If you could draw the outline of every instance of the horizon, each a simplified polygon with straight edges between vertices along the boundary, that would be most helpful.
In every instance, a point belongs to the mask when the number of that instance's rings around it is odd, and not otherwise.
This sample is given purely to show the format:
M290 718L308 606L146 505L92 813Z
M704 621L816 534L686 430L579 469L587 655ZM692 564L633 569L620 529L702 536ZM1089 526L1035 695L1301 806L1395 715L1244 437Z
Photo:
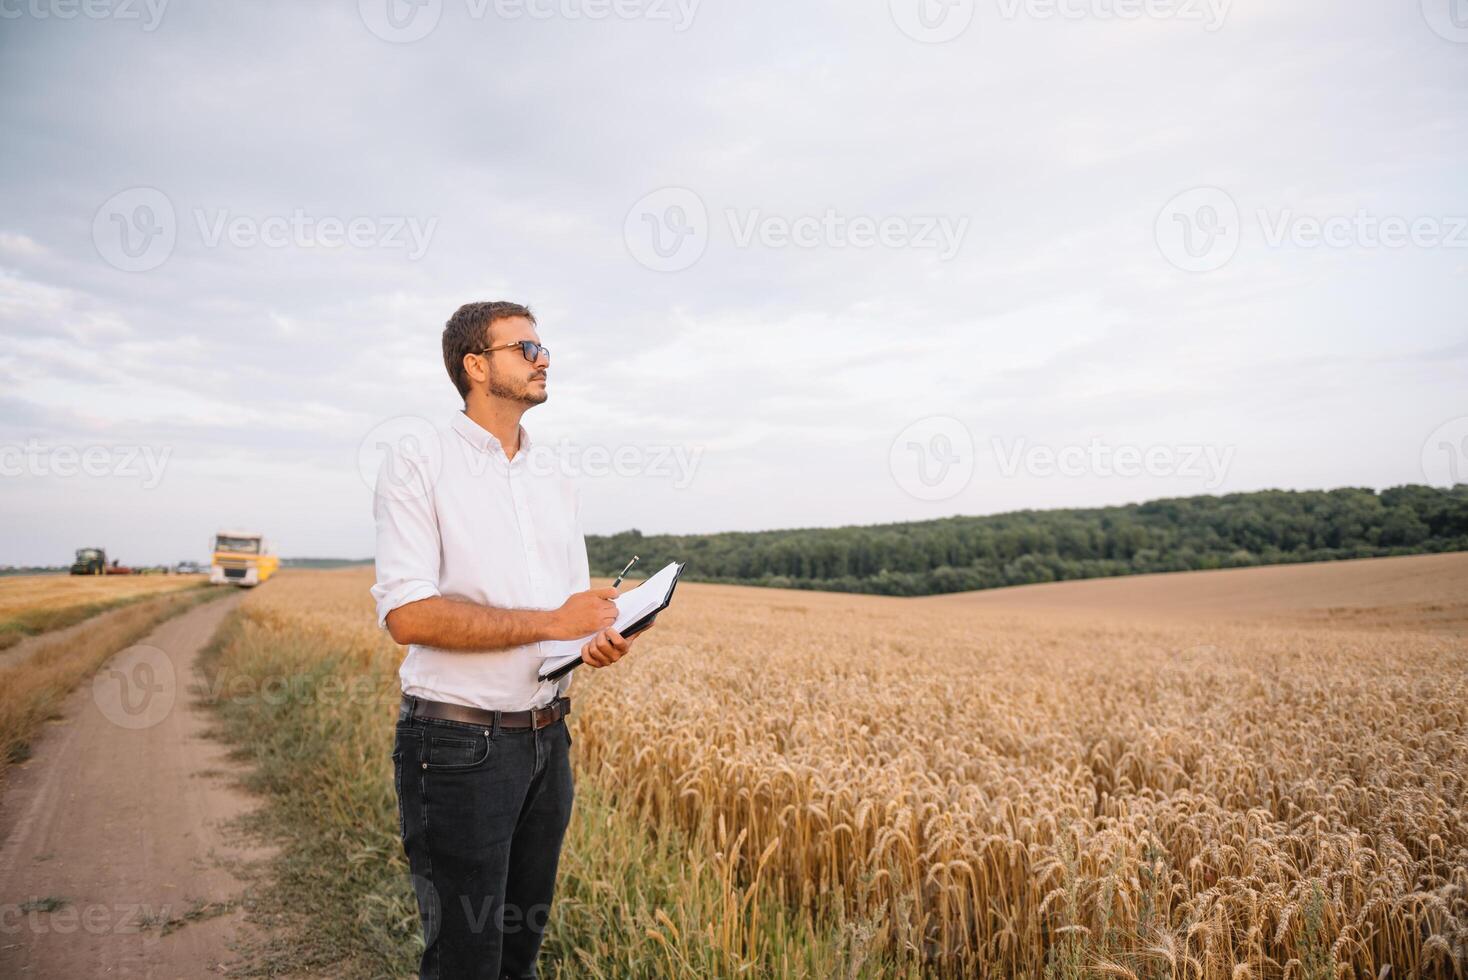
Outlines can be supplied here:
M635 532L644 537L675 536L713 536L725 534L752 534L842 530L933 523L947 520L996 518L1015 514L1118 509L1141 506L1175 500L1203 498L1220 499L1224 497L1278 492L1295 494L1328 493L1344 490L1363 490L1378 496L1387 491L1420 485L1428 489L1451 492L1468 485L1464 483L1445 488L1411 483L1385 487L1347 486L1298 489L1275 487L1215 494L1193 494L1177 497L1159 497L1113 504L1091 505L1077 507L1023 508L983 514L957 513L904 521L882 521L835 525L813 525L751 529L732 529L684 533L655 531L632 527L609 533L587 534L587 538L608 538ZM375 562L375 556L351 557L339 555L293 555L277 553L282 563L315 561L355 565ZM68 561L60 563L0 563L0 570L61 570L70 566ZM181 561L201 560L207 566L209 553L205 552L200 559L179 558L146 560L122 564L148 567L171 567ZM640 578L639 573L628 574L629 579ZM107 547L93 544L79 547ZM116 556L108 549L109 560Z

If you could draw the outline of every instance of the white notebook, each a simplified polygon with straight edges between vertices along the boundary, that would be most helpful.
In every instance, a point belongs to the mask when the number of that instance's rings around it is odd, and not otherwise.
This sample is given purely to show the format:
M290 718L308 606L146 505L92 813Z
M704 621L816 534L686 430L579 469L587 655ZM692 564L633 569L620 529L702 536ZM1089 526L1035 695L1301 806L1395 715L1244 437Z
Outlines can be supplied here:
M631 631L646 627L654 616L669 604L672 593L683 568L683 563L671 562L641 584L620 594L613 600L619 611L612 627L625 636ZM580 661L582 647L596 634L589 634L578 639L541 642L544 659L538 673L542 680L560 676Z

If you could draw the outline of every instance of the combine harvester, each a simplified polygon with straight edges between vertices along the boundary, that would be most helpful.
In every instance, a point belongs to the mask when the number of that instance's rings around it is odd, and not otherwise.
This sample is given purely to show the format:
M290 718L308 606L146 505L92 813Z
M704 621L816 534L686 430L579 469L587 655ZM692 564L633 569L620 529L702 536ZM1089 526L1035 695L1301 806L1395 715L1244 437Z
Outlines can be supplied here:
M127 566L122 566L117 559L108 564L105 548L82 548L76 550L76 559L69 570L71 575L133 575L136 570Z
M231 584L243 587L252 587L266 581L278 568L279 560L260 533L239 531L220 531L215 538L210 574L210 584Z

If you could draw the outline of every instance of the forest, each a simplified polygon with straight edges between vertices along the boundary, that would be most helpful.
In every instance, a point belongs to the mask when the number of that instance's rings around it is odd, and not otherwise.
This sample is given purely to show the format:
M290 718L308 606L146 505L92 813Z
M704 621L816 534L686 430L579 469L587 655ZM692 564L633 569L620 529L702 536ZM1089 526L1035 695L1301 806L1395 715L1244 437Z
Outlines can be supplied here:
M1053 581L1134 574L1468 550L1468 483L1446 489L1411 484L1378 491L1366 488L1301 491L1270 490L1223 495L1174 498L1101 508L1022 511L891 524L680 535L649 535L635 529L611 535L586 537L593 575L612 576L636 553L640 572L651 573L672 559L687 562L685 577L698 581L894 595L927 595Z

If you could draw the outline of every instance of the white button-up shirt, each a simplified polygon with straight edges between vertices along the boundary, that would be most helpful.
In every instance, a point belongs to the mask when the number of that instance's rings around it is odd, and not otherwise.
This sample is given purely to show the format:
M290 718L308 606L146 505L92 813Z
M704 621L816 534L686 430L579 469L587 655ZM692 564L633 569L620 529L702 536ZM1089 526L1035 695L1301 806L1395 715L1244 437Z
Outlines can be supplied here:
M402 439L388 451L379 474L374 505L377 531L375 600L379 625L385 627L387 613L402 605L434 596L449 596L500 608L554 610L572 594L590 588L588 558L579 516L579 492L544 453L531 457L529 435L520 427L520 449L511 461L497 438L460 411L447 426ZM494 710L522 710L549 702L557 693L557 682L540 682L541 643L493 651L465 653L412 644L399 672L404 694ZM569 688L570 674L559 681L560 692Z

